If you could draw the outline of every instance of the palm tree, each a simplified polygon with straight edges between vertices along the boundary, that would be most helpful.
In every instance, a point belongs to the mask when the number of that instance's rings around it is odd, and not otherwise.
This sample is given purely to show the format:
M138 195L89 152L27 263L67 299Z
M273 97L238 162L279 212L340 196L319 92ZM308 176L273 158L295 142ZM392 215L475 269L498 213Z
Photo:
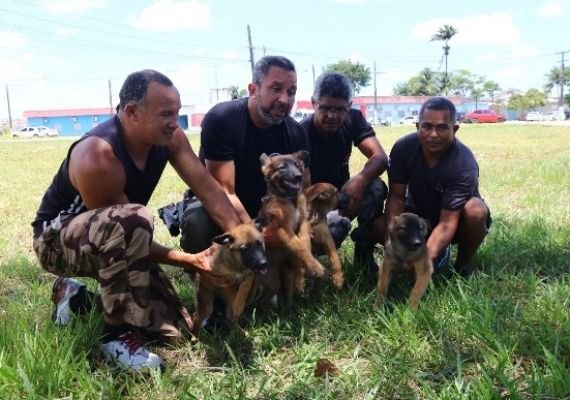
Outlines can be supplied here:
M445 64L445 68L444 89L447 96L448 76L448 65L447 61L450 47L448 43L450 39L458 33L458 30L454 27L450 25L444 24L443 27L440 27L437 33L432 36L431 41L443 41L444 43L443 50L444 48Z
M570 68L565 67L563 73L561 68L557 67L553 67L546 76L547 82L544 87L546 91L550 92L555 86L559 86L560 92L560 98L559 102L562 106L564 102L564 86L570 82Z

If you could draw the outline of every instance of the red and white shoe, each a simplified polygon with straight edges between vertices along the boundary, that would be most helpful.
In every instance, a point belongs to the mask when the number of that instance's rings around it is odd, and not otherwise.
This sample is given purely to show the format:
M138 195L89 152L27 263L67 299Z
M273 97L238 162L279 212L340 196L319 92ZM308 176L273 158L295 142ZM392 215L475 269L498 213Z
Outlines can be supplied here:
M59 277L54 282L52 290L52 301L55 305L55 309L52 315L52 319L55 324L63 326L68 324L71 320L74 313L70 304L72 298L85 291L85 285L76 279L70 278Z
M162 360L157 354L153 353L146 349L140 336L136 332L130 331L119 336L114 340L102 344L101 348L103 355L107 360L129 369L138 370L143 368L160 369L164 367Z

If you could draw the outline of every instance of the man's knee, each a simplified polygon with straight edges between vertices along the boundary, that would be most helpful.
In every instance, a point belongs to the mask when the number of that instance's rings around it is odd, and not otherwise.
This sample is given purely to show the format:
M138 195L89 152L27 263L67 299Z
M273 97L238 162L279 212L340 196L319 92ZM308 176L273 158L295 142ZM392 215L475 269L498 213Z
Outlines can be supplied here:
M461 217L465 225L470 226L486 226L487 222L489 218L489 210L487 206L482 199L473 197L466 203L463 209Z
M361 206L357 218L359 224L371 223L375 218L383 212L384 202L387 197L388 190L386 184L379 178L374 178L369 184L365 190L362 200Z
M181 247L185 252L196 253L204 250L210 246L214 237L222 233L220 229L207 213L202 204L199 200L195 200L192 204L187 207L183 215L180 226L181 230L181 236L180 243Z

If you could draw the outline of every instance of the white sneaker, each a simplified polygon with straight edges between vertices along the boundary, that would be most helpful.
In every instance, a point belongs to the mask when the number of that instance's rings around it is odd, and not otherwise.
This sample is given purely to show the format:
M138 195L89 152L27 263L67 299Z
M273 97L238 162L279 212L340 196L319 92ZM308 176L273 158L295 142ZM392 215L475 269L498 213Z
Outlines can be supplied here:
M82 290L86 286L76 279L70 278L59 277L54 282L52 290L52 300L55 305L55 309L52 315L52 319L55 324L63 326L69 323L74 313L73 312L70 305L70 300Z
M159 369L163 368L163 363L161 358L156 354L151 352L145 348L139 335L135 332L129 331L117 337L117 339L102 344L101 348L103 355L107 360L112 361L126 368L137 370L143 368Z

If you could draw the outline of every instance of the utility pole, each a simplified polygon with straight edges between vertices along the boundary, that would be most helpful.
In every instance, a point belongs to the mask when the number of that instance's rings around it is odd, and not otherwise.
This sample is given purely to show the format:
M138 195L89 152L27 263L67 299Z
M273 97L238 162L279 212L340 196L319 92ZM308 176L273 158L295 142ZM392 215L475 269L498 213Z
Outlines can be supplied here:
M12 123L11 110L9 94L9 90L7 85L7 83L5 87L6 89L7 107L8 111L9 125L10 130L13 128Z
M315 82L315 66L316 65L312 64L312 76L313 88L314 90Z
M569 52L570 52L570 50L565 50L567 51L562 51L558 53L556 53L561 55L561 66L559 80L560 91L559 106L564 106L564 87L567 82L566 83L565 74L565 54Z
M114 110L112 98L111 81L112 80L108 79L108 96L109 100L110 114L112 115L114 114Z
M249 48L250 60L251 70L253 74L254 64L254 60L253 47L252 43L250 26L249 24L247 25L248 39Z
M374 93L374 123L378 123L380 122L378 118L378 105L377 86L377 80L376 76L383 73L383 71L378 71L377 73L376 66L376 62L374 59L373 66L373 73Z
M374 123L376 124L378 120L377 119L377 108L378 104L377 99L377 87L376 74L377 76L376 67L376 62L375 59L373 63L374 85Z

